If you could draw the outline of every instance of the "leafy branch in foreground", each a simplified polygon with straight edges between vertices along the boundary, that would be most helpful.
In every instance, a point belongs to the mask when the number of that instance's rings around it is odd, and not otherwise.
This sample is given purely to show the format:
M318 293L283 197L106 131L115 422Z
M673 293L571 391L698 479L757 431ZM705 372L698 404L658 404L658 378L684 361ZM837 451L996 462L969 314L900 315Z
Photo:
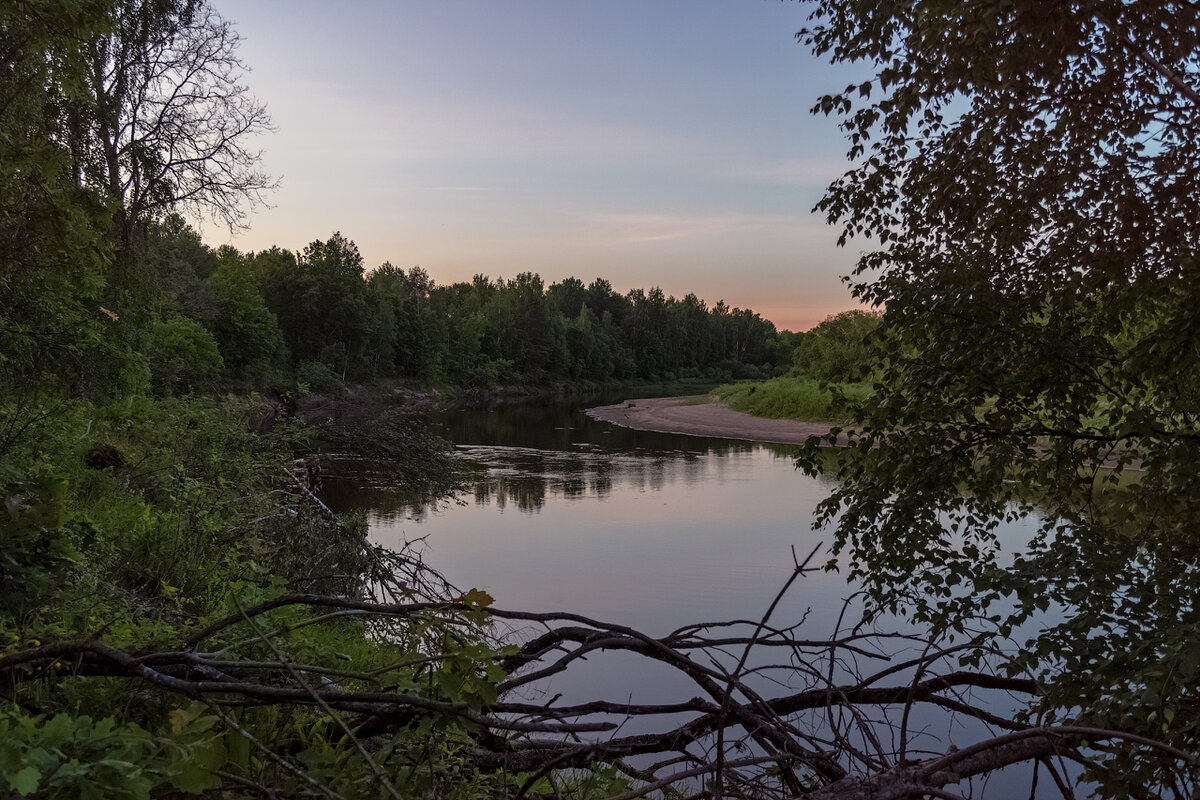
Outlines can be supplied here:
M868 79L821 99L814 111L840 116L854 164L818 204L843 237L871 241L850 282L856 297L883 310L873 398L857 418L835 491L820 513L876 610L906 611L921 623L945 630L965 608L1001 616L1001 633L1050 608L1054 620L1026 643L1013 668L1035 671L1045 688L1043 708L1076 711L1091 724L1134 730L1188 752L1200 751L1196 710L1200 697L1200 625L1195 606L1200 570L1200 304L1197 299L1200 228L1200 112L1193 90L1200 85L1200 8L1190 0L968 3L949 0L898 2L814 2L812 25L798 36L818 54L871 71ZM1150 753L1115 755L1094 777L1118 797L1159 785L1170 770ZM1002 524L1021 517L1037 519L1039 529L1030 543L999 543Z

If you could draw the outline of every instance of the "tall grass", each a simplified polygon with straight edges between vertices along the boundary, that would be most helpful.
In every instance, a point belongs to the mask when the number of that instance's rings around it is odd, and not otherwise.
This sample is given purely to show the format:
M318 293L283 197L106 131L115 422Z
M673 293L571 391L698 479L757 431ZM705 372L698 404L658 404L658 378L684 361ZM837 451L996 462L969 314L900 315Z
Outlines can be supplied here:
M830 422L848 422L850 416L847 402L830 391L822 388L818 380L802 377L784 376L764 381L724 384L711 393L732 409L747 412L761 417ZM870 385L865 383L842 383L835 387L850 401L863 401L871 395Z

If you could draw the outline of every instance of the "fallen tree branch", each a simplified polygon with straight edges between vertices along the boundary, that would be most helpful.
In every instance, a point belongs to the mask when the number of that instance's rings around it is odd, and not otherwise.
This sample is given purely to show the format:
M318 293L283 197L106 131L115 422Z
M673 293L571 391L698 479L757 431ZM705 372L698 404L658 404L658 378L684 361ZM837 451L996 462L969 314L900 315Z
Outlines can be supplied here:
M1040 763L1053 756L1086 763L1088 747L1103 741L1154 749L1191 769L1198 765L1188 754L1134 732L1075 726L1032 726L996 712L988 696L1036 699L1042 689L1034 679L1001 675L988 670L934 669L952 656L985 652L974 640L945 646L910 635L859 630L826 639L799 639L796 626L770 626L766 614L761 620L687 626L661 638L578 614L495 609L468 602L428 600L386 603L310 594L291 594L258 604L191 632L176 649L129 653L94 639L43 644L0 657L0 687L12 697L26 682L61 676L98 676L141 681L161 691L200 700L217 709L273 706L311 709L327 717L362 754L371 753L370 742L399 732L421 719L454 720L465 733L467 763L484 772L522 774L524 791L531 791L535 777L609 764L642 784L626 794L630 799L667 787L683 790L691 779L711 774L714 786L699 793L706 798L751 793L769 800L950 796L945 787L1019 763ZM593 700L561 705L516 700L511 696L595 654L633 654L665 665L696 686L698 696L676 703ZM515 623L543 629L514 648L494 649L478 669L502 668L492 702L452 700L430 690L389 688L389 674L396 669L433 670L452 656L434 646L474 641L498 642L495 626ZM384 667L339 668L292 659L287 644L299 629L348 624L371 625L384 642L419 629L421 647ZM947 749L914 762L900 751L884 748L888 709L900 709L904 729L911 709L920 706L978 721L995 733L971 742L942 742ZM766 695L758 684L767 673L808 683L782 694ZM791 662L750 664L752 649L787 648ZM620 727L633 718L658 728L618 736ZM921 648L918 658L892 659L900 644ZM875 750L867 755L850 743L853 730ZM859 671L859 658L879 666L869 674ZM250 626L250 638L235 637L240 625ZM833 709L850 711L837 723ZM284 621L271 616L288 608ZM216 638L216 650L201 649Z

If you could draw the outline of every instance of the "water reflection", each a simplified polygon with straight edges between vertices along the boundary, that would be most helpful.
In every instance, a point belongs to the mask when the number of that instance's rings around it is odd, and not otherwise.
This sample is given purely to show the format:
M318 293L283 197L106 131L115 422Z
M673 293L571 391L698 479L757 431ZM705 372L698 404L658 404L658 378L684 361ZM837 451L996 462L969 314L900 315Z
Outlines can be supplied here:
M435 423L443 434L459 444L459 452L482 468L473 482L472 493L476 505L492 505L502 510L510 505L528 514L540 511L551 497L569 500L604 500L620 491L659 491L676 483L693 484L707 474L706 459L752 453L764 446L732 440L707 439L632 431L589 419L576 407L553 408L518 406L484 411L469 409L444 413ZM786 447L767 446L768 450L787 457L792 451Z
M704 472L701 453L684 451L646 453L641 451L625 452L605 450L589 443L583 443L568 451L543 450L521 447L503 447L479 445L462 445L458 449L461 454L483 468L483 474L474 480L473 493L476 505L494 504L503 510L510 503L523 512L536 513L545 505L548 496L572 500L591 498L603 500L620 490L657 490L678 482L694 482Z
M428 560L462 586L485 588L505 607L533 610L569 610L659 631L699 620L759 615L790 570L792 545L807 552L816 542L811 526L813 507L829 492L829 484L797 474L792 465L793 447L632 431L585 417L582 406L524 406L491 411L479 409L446 411L431 421L476 466L468 489L454 502L434 507L358 485L328 486L325 495L335 508L368 510L373 539L389 547L422 538ZM811 604L839 603L846 586L838 575L815 575L795 611L799 615Z
M762 453L781 459L792 459L795 447L634 431L590 419L581 412L588 405L510 406L494 409L463 408L440 412L429 419L432 429L456 444L457 452L471 465L467 492L457 500L502 510L509 508L536 515L551 500L604 500L621 491L660 491L677 483L690 484L715 477L712 460ZM378 484L354 464L346 463L332 469L326 477L322 497L338 511L368 510L379 524L404 520L419 523L439 507L421 498Z
M460 586L487 589L501 608L579 613L661 636L681 626L702 621L759 618L793 569L792 547L803 557L818 544L820 533L812 530L813 510L831 491L831 482L806 476L792 468L792 447L631 431L587 418L579 407L551 408L527 406L495 410L448 411L433 421L476 467L469 489L455 503L434 507L360 489L329 496L338 507L368 510L373 538L387 547L422 538L427 559ZM574 664L571 670L539 683L534 699L562 693L564 702L595 700L668 703L688 700L697 690L671 669L621 654L602 654ZM837 572L819 572L802 578L777 608L771 622L782 627L798 624L799 638L823 639L833 634L850 587ZM913 725L952 740L969 741L973 728L943 728L944 716L915 717ZM1027 781L1016 772L994 777L1002 793ZM764 679L760 691L771 696L787 692L791 684L771 685ZM1020 542L1026 539L1033 523L1007 526ZM625 728L637 733L636 721Z

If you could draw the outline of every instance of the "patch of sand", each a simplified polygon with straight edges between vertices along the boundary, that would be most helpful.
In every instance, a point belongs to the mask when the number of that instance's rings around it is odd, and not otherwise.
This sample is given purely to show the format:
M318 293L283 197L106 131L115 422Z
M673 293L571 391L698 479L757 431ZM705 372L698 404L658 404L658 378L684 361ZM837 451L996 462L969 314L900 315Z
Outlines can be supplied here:
M675 397L667 398L634 399L617 404L592 408L585 412L590 418L637 430L718 438L725 438L788 444L802 444L810 437L828 434L832 426L826 423L764 418L733 410L720 403L695 404L694 398Z

